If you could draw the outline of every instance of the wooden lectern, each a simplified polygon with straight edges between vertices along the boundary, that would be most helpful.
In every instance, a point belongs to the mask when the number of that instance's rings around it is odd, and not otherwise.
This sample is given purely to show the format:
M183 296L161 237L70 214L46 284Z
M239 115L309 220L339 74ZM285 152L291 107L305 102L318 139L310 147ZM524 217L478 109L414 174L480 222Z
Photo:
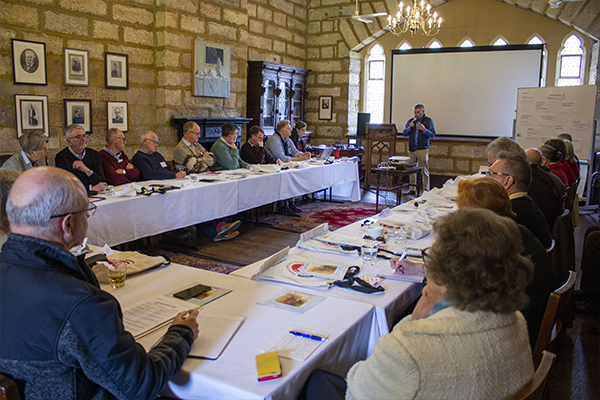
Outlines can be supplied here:
M387 162L389 157L395 155L397 137L398 133L395 124L391 123L387 124L366 124L366 136L363 142L363 146L366 158L365 169L365 177L364 188L368 190L370 187L369 180L371 176L372 164L374 157L377 161L377 165L382 162Z

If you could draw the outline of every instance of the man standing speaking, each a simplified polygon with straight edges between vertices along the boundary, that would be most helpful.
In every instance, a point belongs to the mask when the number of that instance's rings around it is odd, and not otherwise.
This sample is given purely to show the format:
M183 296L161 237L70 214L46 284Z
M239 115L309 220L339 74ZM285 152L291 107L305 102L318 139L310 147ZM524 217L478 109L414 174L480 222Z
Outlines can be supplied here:
M435 137L436 132L432 119L426 116L423 103L414 105L414 118L409 119L406 124L403 134L405 136L409 136L409 154L411 163L417 162L417 167L423 167L423 182L425 191L429 189L428 151L430 144L428 139ZM415 178L411 174L411 184Z

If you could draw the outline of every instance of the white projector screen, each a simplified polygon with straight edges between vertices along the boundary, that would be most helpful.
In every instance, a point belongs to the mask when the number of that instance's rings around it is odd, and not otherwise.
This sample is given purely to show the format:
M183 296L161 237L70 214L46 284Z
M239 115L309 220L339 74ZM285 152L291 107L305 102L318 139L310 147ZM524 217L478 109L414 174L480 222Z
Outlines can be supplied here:
M513 136L513 121L516 117L516 112L518 88L529 87L539 87L542 63L543 45L508 45L459 48L392 50L390 114L391 122L395 123L399 132L403 130L406 123L413 115L413 106L421 102L425 107L426 115L434 120L437 135L452 136L485 137Z

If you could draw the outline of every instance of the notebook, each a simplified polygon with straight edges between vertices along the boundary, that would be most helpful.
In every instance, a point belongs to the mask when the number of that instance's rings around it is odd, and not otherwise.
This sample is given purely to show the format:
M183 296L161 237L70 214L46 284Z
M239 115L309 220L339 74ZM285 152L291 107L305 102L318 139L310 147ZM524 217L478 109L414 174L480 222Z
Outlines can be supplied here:
M408 282L423 283L424 279L422 268L422 264L417 264L418 267L413 268L409 268L403 273L397 272L388 265L383 265L377 272L376 276L381 278Z

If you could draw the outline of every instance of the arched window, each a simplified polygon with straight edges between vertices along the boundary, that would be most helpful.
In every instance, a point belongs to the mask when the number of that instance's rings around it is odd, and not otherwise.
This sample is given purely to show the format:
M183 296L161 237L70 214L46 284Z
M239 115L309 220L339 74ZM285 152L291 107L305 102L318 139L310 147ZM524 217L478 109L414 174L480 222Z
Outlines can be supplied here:
M540 87L545 87L546 76L547 68L547 60L548 60L546 47L543 51L542 62L542 74L540 80ZM527 43L527 44L531 45L535 45L544 44L544 40L539 36L535 34L534 35Z
M556 86L574 86L581 85L583 81L585 63L584 54L585 54L582 41L577 35L572 34L564 43L558 54L557 79Z
M508 43L504 38L500 37L498 37L496 41L494 41L492 45L495 46L503 46L508 44Z
M470 39L466 38L460 45L460 47L474 47L474 44Z
M366 112L370 113L370 123L383 123L383 118L385 82L385 57L382 45L376 44L371 50L367 62L367 69L366 67L367 78Z
M406 41L405 41L399 46L399 50L408 50L412 49L412 46Z
M427 47L430 48L441 48L443 47L441 43L438 40L434 39L433 39Z

